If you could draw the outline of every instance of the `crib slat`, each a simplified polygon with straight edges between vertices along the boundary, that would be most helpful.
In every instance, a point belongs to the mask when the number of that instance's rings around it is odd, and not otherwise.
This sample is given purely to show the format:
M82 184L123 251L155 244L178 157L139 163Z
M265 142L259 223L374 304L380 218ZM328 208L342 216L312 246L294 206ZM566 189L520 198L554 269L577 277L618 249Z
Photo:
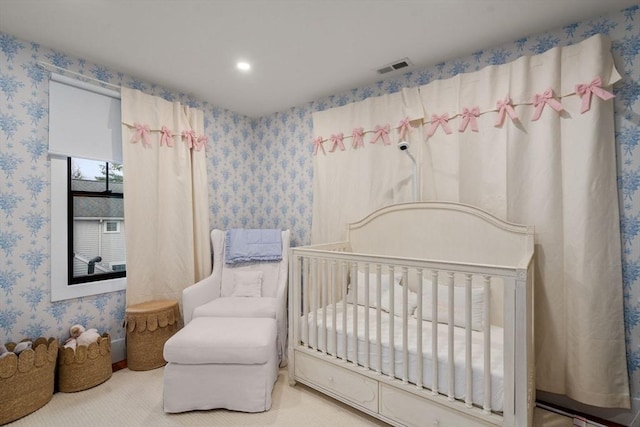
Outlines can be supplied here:
M348 358L348 350L347 346L348 342L347 329L347 299L348 267L346 261L341 261L342 279L342 287L343 291L342 306L342 327L343 335L342 333L343 355L342 359L345 363ZM353 294L354 301L357 301L357 276L354 278L352 278L353 282L352 286Z
M337 262L334 260L332 263L330 290L332 298L332 316L331 339L333 346L332 358L337 358L337 337L336 328L337 309L336 286Z
M491 413L491 393L492 389L491 378L491 336L490 313L491 308L490 297L490 284L491 276L484 276L484 320L483 318L484 326L484 389L484 400L483 411L487 414Z
M432 270L432 375L433 379L432 388L432 394L439 394L439 374L438 351L438 309L437 305L438 297L438 270Z
M454 388L455 384L454 353L454 285L454 273L449 271L447 275L448 279L448 353L448 374L448 400L451 401L455 400L455 392Z
M403 383L408 384L408 372L409 368L408 363L408 321L407 310L406 310L408 302L408 270L405 266L402 269L402 279L404 284L403 289L403 307L402 316L403 324L402 328L403 334L403 378L402 376Z
M393 280L395 272L394 266L390 265L392 266L388 266L389 270L390 283L389 290L389 329L388 333L389 337L389 377L394 378L395 376L395 332L394 317L395 319L394 310L394 291Z
M328 354L327 329L327 301L328 295L327 291L328 285L328 280L330 280L330 272L328 271L330 264L324 259L322 263L323 267L323 275L322 280L320 284L321 287L320 294L322 314L322 341L323 345L322 349L324 354Z
M358 305L355 303L352 304L353 314L353 325L352 346L353 350L352 363L357 366L358 364L358 313L357 309ZM352 274L351 277L357 276L358 265L355 262L351 264L351 270ZM365 294L365 298L367 297Z
M423 287L422 289L423 275L423 269L417 269L417 304L416 318L417 328L417 339L416 343L417 349L417 377L416 384L417 388L422 389L423 385L423 359L422 336L422 315L423 311L422 302Z
M473 382L472 365L472 348L471 344L472 336L472 302L471 298L472 276L471 274L465 274L465 344L466 366L466 390L465 403L467 407L472 408L472 386Z
M369 317L370 297L370 292L369 267L369 263L364 263L364 275L365 281L364 285L365 295L365 307L367 308L364 313L364 343L365 347L364 352L365 355L364 366L365 369L369 369L370 365L370 353L369 330L370 322Z
M376 353L377 357L377 363L376 368L378 374L382 374L382 345L381 341L382 337L381 322L381 268L380 264L376 263L376 329L376 337L377 349Z
M317 304L318 286L320 286L320 273L318 264L318 260L314 258L313 260L313 277L312 288L310 294L311 305L310 309L312 314L312 334L310 337L312 340L312 348L317 351L318 347L318 308Z
M308 301L309 297L309 258L303 258L302 261L303 280L302 281L302 308L303 320L306 319L306 321L302 330L302 340L308 348L309 344L309 309L309 305Z

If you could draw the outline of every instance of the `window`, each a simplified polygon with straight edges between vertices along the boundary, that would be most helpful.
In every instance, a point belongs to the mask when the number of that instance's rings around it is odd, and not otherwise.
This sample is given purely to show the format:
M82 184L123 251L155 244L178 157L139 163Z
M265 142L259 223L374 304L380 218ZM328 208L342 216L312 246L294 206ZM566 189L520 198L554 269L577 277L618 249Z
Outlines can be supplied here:
M124 225L123 182L122 165L113 163L74 158L68 158L69 199L68 219L69 242L68 246L69 274L69 284L74 285L80 283L91 282L112 278L125 277L127 271L122 262L118 264L124 266L115 271L111 266L112 262L126 259L124 233L119 232Z
M126 256L124 246L119 246L118 239L124 242L125 228L123 211L122 152L120 102L119 93L53 73L49 85L49 145L51 184L51 301L58 301L126 289Z
M126 266L125 262L120 262L116 263L111 263L111 267L112 271L117 271L115 272L122 271L126 271Z
M120 222L118 221L105 221L104 224L104 233L120 233Z

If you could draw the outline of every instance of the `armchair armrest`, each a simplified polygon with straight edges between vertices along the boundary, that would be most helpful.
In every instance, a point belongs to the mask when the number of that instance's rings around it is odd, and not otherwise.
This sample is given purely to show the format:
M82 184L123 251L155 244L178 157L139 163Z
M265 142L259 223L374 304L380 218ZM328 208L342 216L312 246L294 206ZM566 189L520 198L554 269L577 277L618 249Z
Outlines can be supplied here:
M214 275L212 274L206 278L184 289L182 293L183 314L184 326L192 320L193 312L195 308L219 297L220 291L219 286L216 286Z

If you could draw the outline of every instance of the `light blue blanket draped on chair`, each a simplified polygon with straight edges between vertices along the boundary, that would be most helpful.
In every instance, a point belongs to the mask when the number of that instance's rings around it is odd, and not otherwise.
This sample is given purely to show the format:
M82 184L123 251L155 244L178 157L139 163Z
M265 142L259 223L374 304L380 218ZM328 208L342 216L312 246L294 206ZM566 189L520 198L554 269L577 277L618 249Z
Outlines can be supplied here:
M250 262L282 261L282 243L281 230L277 229L230 229L226 231L225 242L225 264L236 264Z

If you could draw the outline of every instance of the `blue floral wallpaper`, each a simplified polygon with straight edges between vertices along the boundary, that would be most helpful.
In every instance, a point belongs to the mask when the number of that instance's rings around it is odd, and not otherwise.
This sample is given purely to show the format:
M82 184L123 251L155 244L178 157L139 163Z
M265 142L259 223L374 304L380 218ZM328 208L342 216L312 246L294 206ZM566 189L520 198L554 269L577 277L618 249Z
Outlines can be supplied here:
M625 312L628 360L633 397L640 396L640 147L640 8L635 6L612 14L569 25L554 31L522 38L503 45L472 53L467 57L448 61L335 95L265 117L253 119L112 70L0 32L0 341L19 340L25 337L50 336L65 339L70 325L80 323L110 334L114 340L124 338L123 322L125 307L125 292L116 292L54 303L50 302L50 187L48 149L48 72L36 64L41 61L114 84L132 87L163 98L182 102L205 112L205 130L211 141L209 150L210 214L212 228L245 227L291 228L293 245L309 244L312 212L312 112L334 107L415 86L494 64L506 63L520 56L540 53L552 47L576 43L598 33L607 34L613 41L613 53L623 80L615 85L616 137L618 152L619 197L622 216Z

